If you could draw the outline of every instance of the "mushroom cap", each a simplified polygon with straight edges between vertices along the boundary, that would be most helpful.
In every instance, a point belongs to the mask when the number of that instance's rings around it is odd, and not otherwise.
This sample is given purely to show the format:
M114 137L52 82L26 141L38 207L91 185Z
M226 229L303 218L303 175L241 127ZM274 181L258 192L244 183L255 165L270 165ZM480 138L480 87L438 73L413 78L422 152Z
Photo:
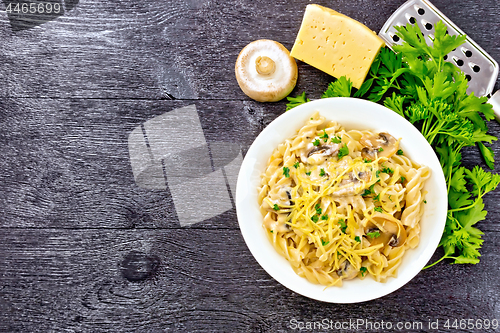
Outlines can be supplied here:
M399 141L395 139L392 135L384 132L379 133L374 135L370 135L364 134L359 141L365 148L362 149L362 157L369 159L375 159L375 154L381 157L385 157L390 158L398 150L399 146ZM383 150L379 151L380 147Z
M286 97L294 88L297 80L298 74L297 66L295 60L290 55L289 51L280 43L270 40L263 39L252 42L243 48L238 57L235 66L235 71L237 80L240 87L245 94L256 101L263 102L271 102L278 101Z
M369 240L371 245L375 245L380 244L388 245L392 247L397 247L402 246L405 242L407 238L407 234L405 228L400 222L395 219L391 219L387 216L380 213L375 213L373 217L374 222L369 221L365 227L366 233L376 230L380 232L379 236Z

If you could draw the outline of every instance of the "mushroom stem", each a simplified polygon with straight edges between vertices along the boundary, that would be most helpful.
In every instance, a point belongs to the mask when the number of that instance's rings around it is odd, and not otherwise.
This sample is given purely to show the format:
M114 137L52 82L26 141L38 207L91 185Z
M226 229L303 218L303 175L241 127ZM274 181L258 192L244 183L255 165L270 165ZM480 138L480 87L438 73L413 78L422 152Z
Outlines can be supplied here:
M275 72L275 62L270 58L266 56L260 56L255 60L256 68L257 72L262 75L269 75Z

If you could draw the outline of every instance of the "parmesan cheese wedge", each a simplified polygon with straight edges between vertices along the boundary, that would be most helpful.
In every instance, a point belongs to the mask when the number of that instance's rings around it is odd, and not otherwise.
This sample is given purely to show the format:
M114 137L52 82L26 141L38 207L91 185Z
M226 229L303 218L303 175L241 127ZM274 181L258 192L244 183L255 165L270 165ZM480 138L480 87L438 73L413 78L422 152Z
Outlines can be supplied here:
M367 27L361 23L331 9L318 5L312 4L307 6L301 26L294 45L291 51L291 56L323 71L337 78L345 75L352 82L354 87L359 89L365 79L370 67L379 51L385 44L383 40Z

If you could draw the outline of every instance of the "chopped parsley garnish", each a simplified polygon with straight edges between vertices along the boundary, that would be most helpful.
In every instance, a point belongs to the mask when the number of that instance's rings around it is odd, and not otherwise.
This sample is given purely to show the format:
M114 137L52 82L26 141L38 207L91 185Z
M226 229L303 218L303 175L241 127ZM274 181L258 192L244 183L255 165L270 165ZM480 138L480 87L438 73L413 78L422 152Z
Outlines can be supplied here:
M273 230L270 230L271 233L273 233Z
M427 204L427 201L426 200L422 201L425 203L423 204Z
M378 201L380 201L380 193L378 193L373 199L373 200Z
M367 269L366 267L362 267L361 266L360 271L362 275L363 278L365 273L366 275Z
M405 182L406 178L402 176L401 175L400 181L401 183Z
M317 215L313 215L311 218L311 220L315 223L317 223L319 219L319 216Z
M381 207L375 207L374 210L378 212L382 213L383 211Z
M320 174L319 173L320 177L326 176L324 175L326 174L324 169L322 168L321 167Z
M321 215L322 213L322 208L320 208L320 204L316 204L315 207L316 213L317 215Z
M296 169L299 168L299 162L294 163L293 165Z
M367 196L371 194L374 194L374 188L375 184L373 184L367 189L365 189L364 194L363 192L362 196Z
M347 145L343 144L345 145L343 147L339 149L338 154L338 158L339 160L343 158L343 157L348 155L349 154L349 150L347 146Z
M391 174L395 173L394 172L394 170L388 167L384 167L381 171L384 173Z
M396 153L398 155L403 155L404 153L402 149L398 149Z
M370 238L376 238L380 236L380 232L378 231L375 231L367 233L367 236Z
M372 161L366 158L364 158L363 162L365 163L369 163Z
M345 235L346 231L347 225L344 219L340 219L338 223L340 224L340 228L343 234L344 233Z
M323 240L321 240L322 244L322 246L327 246L325 245L329 244L329 241L326 241L326 242Z
M378 149L379 152L381 152L385 150L381 147L379 148Z
M328 133L327 135L325 128L323 131L324 131L324 135L323 133L320 137L321 138L325 141L323 142L327 142L329 137Z
M337 136L333 137L332 136L331 142L334 143L341 143L341 137Z
M321 220L328 220L328 215L326 214L321 216Z
M309 171L304 173L308 176L312 175L311 174L311 171Z
M315 146L319 146L320 144L320 140L319 139L315 139L317 140L313 141L313 145Z
M289 173L290 169L287 167L283 167L283 176L284 174L286 178L289 178L290 177Z
M280 209L278 205L276 204L274 204L273 208L276 212L277 211Z
M359 236L355 236L354 240L357 242L361 242L360 237Z

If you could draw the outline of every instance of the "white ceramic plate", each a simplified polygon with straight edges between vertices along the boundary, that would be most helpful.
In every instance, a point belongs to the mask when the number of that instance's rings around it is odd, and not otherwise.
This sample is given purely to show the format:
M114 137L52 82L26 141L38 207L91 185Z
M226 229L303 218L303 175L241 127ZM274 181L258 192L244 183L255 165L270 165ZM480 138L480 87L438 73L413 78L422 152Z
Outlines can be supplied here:
M352 98L328 98L314 101L301 105L281 115L261 132L249 149L242 164L237 182L236 197L236 206L239 225L247 246L260 265L275 279L286 287L300 294L321 301L336 303L352 303L366 301L384 296L403 286L419 273L429 260L439 244L446 220L447 208L447 187L439 161L432 148L418 130L401 116L381 105L364 100ZM401 138L401 148L407 156L417 163L429 166L432 173L423 190L427 191L425 210L421 222L420 243L417 248L406 252L399 268L397 278L389 278L386 283L379 283L370 278L345 281L342 287L328 287L314 284L296 274L287 260L277 253L268 239L262 224L262 218L257 200L257 189L260 184L260 177L273 150L286 139L292 137L316 110L327 119L336 121L347 129L365 129L387 132L397 138Z

